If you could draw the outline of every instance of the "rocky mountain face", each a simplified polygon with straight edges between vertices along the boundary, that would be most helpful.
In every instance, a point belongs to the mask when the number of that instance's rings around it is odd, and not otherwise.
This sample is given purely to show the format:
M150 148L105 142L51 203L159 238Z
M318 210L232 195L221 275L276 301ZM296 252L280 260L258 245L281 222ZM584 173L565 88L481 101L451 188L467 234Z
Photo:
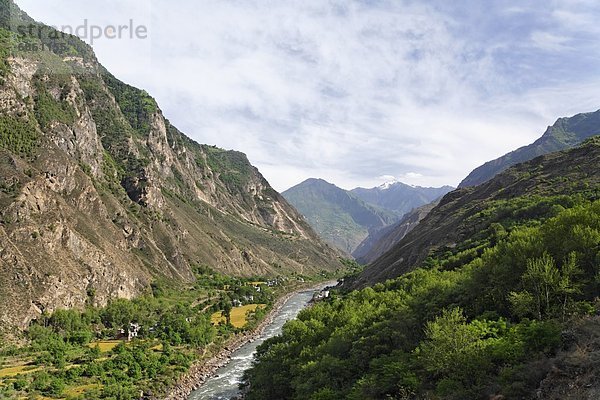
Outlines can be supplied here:
M468 175L458 186L461 187L476 186L489 180L499 173L516 164L528 161L538 156L561 150L567 149L576 146L588 138L600 134L600 109L599 111L588 113L581 113L569 118L561 118L556 121L554 125L548 127L544 135L530 145L522 147L499 158L488 162L477 168Z
M462 263L485 250L485 243L495 242L504 230L498 221L508 226L515 220L523 220L529 215L537 216L551 214L553 207L560 209L560 201L570 202L569 196L575 195L592 200L600 199L600 137L593 137L574 149L551 153L511 167L488 181L478 186L458 189L444 196L440 202L418 225L390 250L367 267L359 277L348 286L361 287L394 278L410 271L441 254L452 254L458 263ZM458 248L456 243L464 243L464 248Z
M375 207L361 200L351 193L321 179L309 179L281 193L299 212L305 216L308 222L320 235L323 239L350 255L363 239L373 232L396 221L398 217L395 213Z
M147 289L152 281L158 278L187 283L193 280L192 268L197 265L207 265L221 272L234 275L275 275L291 273L311 273L338 268L337 252L321 242L302 216L277 193L241 153L198 144L176 129L164 116L154 99L145 92L120 82L99 64L91 48L75 37L61 34L30 19L10 1L1 0L0 33L0 300L0 322L10 326L25 326L33 318L45 311L88 304L100 305L115 297L132 297ZM35 35L22 34L21 26L34 26Z
M455 189L450 186L445 186L438 188L412 186L399 182L393 182L377 187L368 189L364 188L355 188L350 192L367 203L392 211L401 216L418 207L428 204Z
M352 254L358 263L365 265L370 264L393 248L395 244L399 243L406 235L416 227L419 223L438 203L438 200L414 209L406 214L397 222L391 225L385 227L375 232L364 239Z

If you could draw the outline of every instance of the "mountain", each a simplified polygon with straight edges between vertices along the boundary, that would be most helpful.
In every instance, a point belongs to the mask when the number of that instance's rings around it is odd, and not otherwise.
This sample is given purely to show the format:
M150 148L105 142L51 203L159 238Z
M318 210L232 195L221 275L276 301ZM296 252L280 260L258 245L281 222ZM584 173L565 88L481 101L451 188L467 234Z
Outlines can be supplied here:
M334 295L313 305L283 327L282 334L268 340L259 347L253 367L244 374L245 400L291 399L448 399L593 399L600 393L599 335L600 319L598 265L600 245L600 137L594 137L573 149L545 155L511 167L479 186L462 188L444 196L438 205L394 248L365 269L357 280L348 279Z
M414 209L406 214L397 222L391 225L385 227L371 234L366 238L360 244L352 254L358 263L366 265L371 263L391 249L412 230L416 227L419 223L438 203L438 200Z
M32 318L59 308L81 307L86 304L103 305L115 297L130 298L148 289L151 282L161 278L183 283L194 281L192 268L205 265L225 274L245 276L292 274L308 274L339 268L338 253L322 243L304 219L264 178L242 153L199 144L188 138L166 119L155 100L144 91L121 82L100 65L91 48L76 37L60 33L29 18L10 1L0 0L0 33L0 299L0 322L10 326L26 326Z
M488 181L478 186L458 189L444 196L440 202L417 226L389 251L368 266L352 285L358 287L384 281L404 274L423 264L443 255L451 254L455 263L462 263L482 253L487 245L496 241L497 231L503 231L515 221L542 215L552 214L552 210L563 208L571 202L567 197L577 193L581 198L600 199L600 137L594 137L585 142L582 146L566 151L551 153L511 167Z
M530 160L538 156L565 149L571 148L577 145L589 137L600 134L600 110L594 112L578 114L569 118L561 118L556 121L554 125L548 127L543 136L531 144L520 148L492 161L487 162L470 173L459 185L459 188L478 185L487 181L499 173L513 165Z
M368 234L396 221L398 217L395 213L380 209L364 202L351 193L321 179L309 179L281 193L299 212L305 216L309 224L320 234L323 239L349 254L353 251L356 247Z
M430 188L414 187L398 182L391 182L371 189L357 188L350 191L345 190L323 180L311 178L283 192L282 195L299 211L304 215L309 223L325 240L349 254L353 254L359 245L371 235L375 235L379 230L398 221L404 214L415 208L430 203L454 188L447 186L440 188ZM371 240L369 240L362 245L361 253L368 251L367 247Z
M399 182L390 182L377 187L368 189L364 188L356 188L350 191L355 196L364 201L375 206L392 211L401 216L407 213L413 209L432 202L454 189L452 186L445 186L438 188L415 187Z

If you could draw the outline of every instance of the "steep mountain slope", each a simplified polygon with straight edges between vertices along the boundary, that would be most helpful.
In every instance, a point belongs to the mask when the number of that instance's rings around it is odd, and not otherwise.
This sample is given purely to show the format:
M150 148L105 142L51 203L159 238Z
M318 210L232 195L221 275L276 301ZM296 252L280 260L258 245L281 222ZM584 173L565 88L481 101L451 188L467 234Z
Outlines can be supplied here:
M513 165L530 160L538 156L565 149L571 148L577 145L589 137L600 134L600 109L599 111L588 113L581 113L569 118L561 118L556 121L554 125L548 127L543 136L530 145L522 147L503 156L495 160L490 161L477 168L468 175L459 185L459 187L475 186L487 181L497 174L503 171Z
M600 197L600 138L596 137L587 141L580 147L566 151L548 154L510 168L482 185L459 189L446 195L418 226L407 235L392 249L366 268L353 285L359 287L393 278L412 270L427 261L433 262L442 255L452 254L456 263L462 263L482 253L487 245L506 228L496 225L501 221L509 227L515 220L525 220L527 215L538 216L548 214L550 209L561 206L561 195L577 193L588 198L595 199ZM535 202L530 209L529 201Z
M391 251L367 268L355 286L372 285L361 290L343 290L307 309L283 327L282 335L268 340L257 349L256 362L245 374L246 399L399 399L590 399L598 397L599 350L600 234L600 137L594 137L574 149L546 155L510 168L484 184L448 193L428 216Z
M391 212L379 209L362 201L351 193L321 179L309 179L281 193L298 211L304 215L309 223L321 236L325 240L342 250L350 254L356 247L369 233L379 229L397 220L397 215Z
M394 182L377 187L368 189L364 188L356 188L350 191L360 199L368 203L384 209L390 210L402 216L417 207L428 204L444 195L454 189L452 186L445 186L438 188L415 187L399 182Z
M416 227L419 223L438 203L438 200L414 209L403 216L402 219L394 224L387 226L371 234L366 238L360 244L352 254L356 261L362 264L370 264L390 250L394 245L398 243L412 230Z
M62 307L78 307L88 303L100 305L115 297L132 297L148 288L149 283L158 277L184 282L193 280L192 266L207 265L219 271L235 275L310 273L338 268L337 253L321 242L307 223L268 183L241 153L198 144L185 136L166 120L154 99L143 91L120 82L99 64L91 48L75 37L61 34L30 19L8 0L0 0L0 33L0 299L0 320L3 324L24 326L40 313Z

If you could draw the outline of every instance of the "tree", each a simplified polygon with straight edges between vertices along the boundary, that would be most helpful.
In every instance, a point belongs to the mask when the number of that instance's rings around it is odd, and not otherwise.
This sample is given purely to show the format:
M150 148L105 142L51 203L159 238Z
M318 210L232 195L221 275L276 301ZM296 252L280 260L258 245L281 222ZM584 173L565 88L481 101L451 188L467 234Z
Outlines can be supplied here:
M524 316L531 310L539 320L556 316L559 309L565 317L569 301L572 297L580 292L580 285L575 278L581 273L577 265L577 254L573 252L568 255L561 269L558 268L554 259L545 252L542 257L528 260L526 270L522 277L523 291L510 293L509 297L516 315Z
M426 339L419 347L417 352L426 370L436 375L448 375L460 369L465 367L465 360L473 357L481 350L480 335L473 327L468 325L461 309L455 308L451 310L444 310L442 314L432 322L426 323L425 333Z
M223 308L222 315L225 316L227 325L230 325L231 323L231 319L232 303L229 301L225 301L223 305Z

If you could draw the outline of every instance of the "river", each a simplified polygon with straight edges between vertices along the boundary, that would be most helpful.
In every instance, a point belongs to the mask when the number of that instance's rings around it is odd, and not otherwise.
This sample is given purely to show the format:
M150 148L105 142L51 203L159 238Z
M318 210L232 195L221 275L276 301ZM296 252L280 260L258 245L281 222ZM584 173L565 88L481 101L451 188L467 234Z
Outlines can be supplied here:
M327 286L331 286L336 284L336 282L329 282L318 288L309 289L294 294L282 307L274 318L272 323L266 327L260 338L252 342L246 344L232 354L230 362L216 371L215 376L210 378L197 390L191 393L187 400L228 400L239 394L238 386L245 370L251 366L256 348L267 339L279 334L286 321L294 319L301 310L306 307L315 293Z

